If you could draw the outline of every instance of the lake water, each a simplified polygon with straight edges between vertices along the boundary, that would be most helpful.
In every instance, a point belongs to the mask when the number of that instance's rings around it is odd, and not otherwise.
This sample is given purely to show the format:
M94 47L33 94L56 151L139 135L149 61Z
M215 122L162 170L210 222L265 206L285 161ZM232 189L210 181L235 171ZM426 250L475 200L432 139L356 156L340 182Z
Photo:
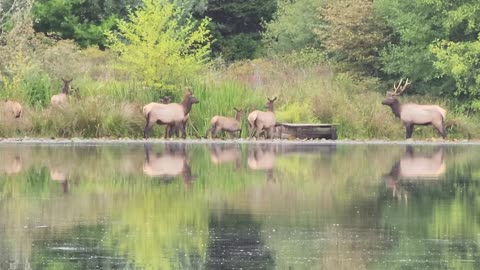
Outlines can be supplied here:
M480 146L334 145L311 145L243 144L170 144L95 145L74 146L64 145L0 145L0 269L316 269L480 269Z

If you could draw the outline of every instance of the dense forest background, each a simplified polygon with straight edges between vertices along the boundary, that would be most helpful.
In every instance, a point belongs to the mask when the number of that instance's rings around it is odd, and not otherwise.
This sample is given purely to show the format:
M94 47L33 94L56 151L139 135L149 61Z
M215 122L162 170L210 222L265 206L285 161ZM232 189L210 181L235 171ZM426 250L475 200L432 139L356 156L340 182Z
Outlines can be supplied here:
M480 129L478 114L480 107L480 5L477 1L415 0L398 1L388 0L307 0L99 0L5 0L0 6L0 97L20 100L29 109L21 123L1 124L0 135L9 136L18 135L108 137L140 137L144 120L138 112L142 105L168 94L178 101L188 85L202 102L193 109L189 130L192 136L201 135L208 128L210 117L217 114L232 115L234 105L248 110L260 108L268 96L278 96L277 117L280 121L338 123L340 138L403 138L401 123L380 103L386 91L400 78L408 78L413 82L401 99L425 103L434 103L448 108L447 124L452 138L472 138ZM79 87L83 97L66 108L59 109L50 107L50 97L61 90L61 78L73 78L73 87ZM422 128L419 136L428 137L435 136L430 129Z

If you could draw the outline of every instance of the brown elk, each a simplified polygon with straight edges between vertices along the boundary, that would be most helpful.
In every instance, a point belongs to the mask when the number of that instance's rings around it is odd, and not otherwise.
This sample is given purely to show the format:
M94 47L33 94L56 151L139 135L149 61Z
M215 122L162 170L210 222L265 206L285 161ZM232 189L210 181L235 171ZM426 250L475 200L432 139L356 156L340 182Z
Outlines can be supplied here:
M149 138L149 133L154 124L164 125L168 125L171 127L180 128L182 131L182 138L186 137L185 127L185 123L188 118L190 112L193 104L199 103L199 101L196 97L195 98L190 88L185 95L184 98L180 104L176 103L163 104L159 103L149 103L143 107L143 113L146 119L146 124L144 130L144 138ZM167 129L165 133L165 138L168 138L170 134Z
M397 198L407 197L407 192L404 187L404 182L414 182L436 180L443 176L446 172L445 153L445 147L440 147L433 155L419 154L415 154L412 146L408 145L406 148L405 153L392 167L389 173L384 176L385 185L393 191L393 196Z
M51 105L54 106L62 106L68 103L68 97L70 94L70 85L73 79L67 80L62 78L61 80L63 81L64 85L62 89L62 93L54 95L51 98Z
M265 105L267 112L256 110L250 113L247 118L249 127L250 137L253 137L254 133L256 138L257 138L263 130L267 139L272 138L273 132L274 127L276 123L276 119L274 111L274 103L277 99L277 97L273 98L274 99L267 98L268 102Z
M387 92L387 97L382 102L382 104L390 106L395 116L401 119L406 129L406 137L407 139L411 138L413 131L414 125L433 125L435 129L439 131L443 139L446 139L447 134L445 126L446 110L436 105L423 105L412 103L401 104L397 97L402 93L411 82L409 82L408 78L402 86L403 78L398 84L394 84L394 88L392 92Z
M194 178L191 171L191 168L188 162L186 151L184 145L176 145L166 144L164 153L158 154L152 154L151 145L144 145L145 157L145 161L143 165L143 172L147 175L153 177L160 177L164 179L169 179L176 176L181 176L183 179L185 184L189 185L193 182Z
M238 137L241 137L241 133L242 129L241 124L244 113L243 110L234 107L235 112L236 110L235 118L226 117L222 116L216 116L212 117L211 122L211 128L206 131L206 138L210 132L212 138L216 138L217 134L222 131L226 131L230 133L233 138L238 131Z
M17 102L12 100L5 100L1 105L3 108L5 115L6 116L15 118L19 118L22 116L23 112L23 108L20 103Z

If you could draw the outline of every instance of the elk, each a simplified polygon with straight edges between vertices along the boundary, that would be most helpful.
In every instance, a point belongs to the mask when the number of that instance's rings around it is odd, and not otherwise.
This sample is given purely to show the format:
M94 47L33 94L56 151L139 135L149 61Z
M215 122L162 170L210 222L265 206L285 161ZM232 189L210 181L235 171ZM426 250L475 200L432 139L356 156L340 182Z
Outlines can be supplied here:
M3 108L6 115L10 117L11 116L14 118L19 118L22 116L23 112L23 108L20 103L17 102L12 100L5 100L2 105Z
M401 104L397 97L405 90L407 86L411 84L407 79L402 86L403 78L398 83L393 85L393 91L387 91L387 97L381 103L390 107L395 116L401 119L406 129L406 138L408 139L412 137L413 129L415 125L432 125L441 135L444 140L447 135L445 124L446 110L436 105L423 105L412 103Z
M235 118L226 117L222 116L216 116L212 117L211 122L211 128L206 131L206 138L210 132L212 138L216 138L217 134L222 131L226 131L230 133L233 138L238 131L238 137L241 137L241 133L242 129L241 125L241 121L244 114L243 110L234 107L235 112L236 110Z
M146 140L149 136L149 132L155 123L161 125L165 124L171 127L181 128L182 132L182 138L186 138L185 125L185 121L187 120L193 104L199 103L199 101L196 97L195 98L190 88L188 90L180 104L176 103L162 104L153 102L148 104L143 107L143 113L146 119L146 124L144 130L144 137ZM169 137L170 133L167 129L165 133L165 138Z
M179 129L177 126L173 125L167 125L165 129L165 134L168 134L168 137L172 137L174 133L178 138L179 134ZM165 104L170 104L171 102L171 97L169 96L165 96L159 99L160 103ZM186 122L187 122L189 118L189 114L185 115L185 118L183 122L182 127L185 128Z
M145 155L145 160L143 166L143 172L147 175L153 177L159 177L167 179L177 176L181 176L186 184L189 185L193 182L194 178L192 175L191 168L187 161L187 156L185 148L183 145L166 145L164 153L158 154L152 154L151 145L146 145L145 143L144 147Z
M62 106L68 103L68 97L70 94L69 89L70 91L70 85L73 79L67 80L62 78L61 80L63 81L64 85L62 89L62 93L54 95L51 98L51 105L54 106Z
M274 103L277 99L277 97L273 98L274 99L267 98L268 102L265 105L267 112L256 110L250 113L247 118L249 127L250 137L253 137L255 131L255 137L257 138L263 130L267 139L271 138L273 134L273 130L276 123L276 120L274 110Z
M408 145L406 148L405 153L392 167L389 173L384 176L384 181L387 187L392 189L394 197L401 198L402 196L406 198L406 192L402 184L404 182L415 182L429 180L434 180L438 179L445 174L446 170L445 155L445 148L440 146L433 155L419 154L415 154L412 146Z

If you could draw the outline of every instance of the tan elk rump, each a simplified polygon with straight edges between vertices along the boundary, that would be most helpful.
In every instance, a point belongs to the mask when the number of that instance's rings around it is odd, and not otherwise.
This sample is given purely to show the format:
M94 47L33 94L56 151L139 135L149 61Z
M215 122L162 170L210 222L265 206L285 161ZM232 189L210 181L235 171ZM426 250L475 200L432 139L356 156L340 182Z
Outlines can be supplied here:
M247 118L249 127L250 137L252 137L255 135L256 138L258 138L261 132L265 132L265 138L272 138L274 128L276 123L276 119L274 111L274 102L276 101L277 97L273 99L267 98L268 101L265 106L267 108L267 112L263 111L256 110L250 113Z
M11 118L9 117L15 118L19 118L22 116L23 112L23 108L20 103L12 100L6 100L0 105L3 109L6 117Z

